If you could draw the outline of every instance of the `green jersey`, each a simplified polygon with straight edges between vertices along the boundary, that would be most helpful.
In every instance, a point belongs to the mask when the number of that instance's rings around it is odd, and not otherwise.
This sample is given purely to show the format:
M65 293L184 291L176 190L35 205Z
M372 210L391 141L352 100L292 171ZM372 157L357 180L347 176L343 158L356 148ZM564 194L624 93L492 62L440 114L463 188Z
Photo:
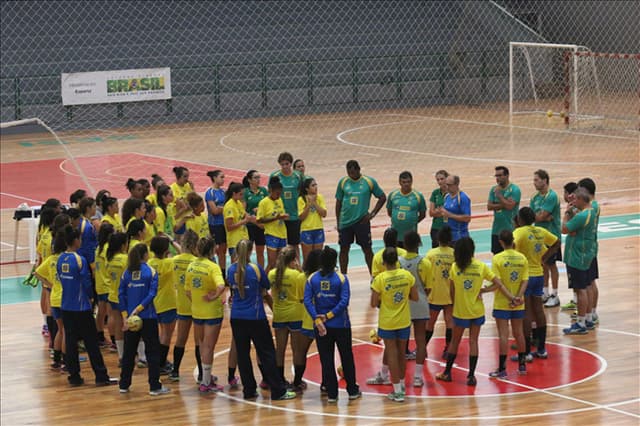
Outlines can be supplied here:
M600 208L599 204L596 200L592 200L591 204L592 208L594 211L596 219L595 221L596 231L595 237L596 245L596 249L595 256L597 256L599 247L597 237L597 233L599 224L600 212Z
M436 188L432 193L430 197L429 201L434 204L434 207L437 208L444 206L444 198L447 192L441 192L440 188ZM432 229L441 229L444 224L444 218L440 217L434 217L432 221Z
M391 226L398 232L398 241L403 241L405 233L409 231L417 231L418 221L419 214L426 212L426 202L424 196L420 192L413 190L409 194L404 194L399 190L394 190L389 194L386 206L387 210L391 211Z
M256 215L259 202L264 198L268 196L268 190L263 187L258 187L257 192L253 192L248 186L244 190L243 196L246 206L245 208L247 213L251 215Z
M504 209L494 210L494 218L492 228L492 235L498 235L501 231L506 229L511 230L515 229L513 219L517 216L519 209L519 204L521 197L520 189L517 185L510 183L506 188L500 190L504 198L511 199L516 203L512 210L508 210ZM488 201L490 203L498 203L499 200L494 191L497 185L490 189Z
M530 208L537 214L542 211L548 212L551 216L553 220L549 221L535 222L535 225L546 229L558 237L561 237L560 206L560 202L556 192L550 188L545 195L538 192L530 199Z
M302 175L298 171L294 170L292 171L291 175L285 175L279 170L272 173L269 177L278 176L283 187L281 197L284 205L285 211L289 216L289 221L298 220L298 212L297 201L299 196L299 192L303 179Z
M342 203L339 218L339 229L343 229L358 222L369 212L370 200L372 194L379 198L383 196L384 192L380 187L375 179L363 175L357 180L353 180L347 176L341 178L337 186L335 198Z
M597 234L597 220L596 213L593 208L586 208L578 213L570 220L565 224L570 233L567 237L565 243L564 261L569 266L581 270L588 270L592 261L595 257L597 249L596 232Z

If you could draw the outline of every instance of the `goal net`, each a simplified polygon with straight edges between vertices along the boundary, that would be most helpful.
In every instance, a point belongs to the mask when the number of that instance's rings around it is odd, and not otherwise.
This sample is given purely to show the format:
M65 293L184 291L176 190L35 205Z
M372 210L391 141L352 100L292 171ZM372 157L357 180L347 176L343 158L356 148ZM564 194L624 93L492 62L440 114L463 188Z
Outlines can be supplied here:
M583 46L564 44L513 42L509 43L509 110L512 117L519 114L533 114L562 117L565 123L573 128L582 127L592 127L637 130L639 125L640 54L596 53Z

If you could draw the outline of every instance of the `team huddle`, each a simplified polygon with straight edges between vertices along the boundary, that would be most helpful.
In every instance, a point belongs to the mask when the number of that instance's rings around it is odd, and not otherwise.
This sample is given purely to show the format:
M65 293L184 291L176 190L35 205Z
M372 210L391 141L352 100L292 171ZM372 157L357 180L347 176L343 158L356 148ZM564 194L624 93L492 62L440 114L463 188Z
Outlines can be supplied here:
M490 376L498 379L507 378L508 337L513 333L519 374L526 374L526 362L547 358L545 306L556 306L561 233L567 234L564 257L575 300L565 306L577 310L576 322L563 331L567 334L585 334L597 324L597 227L599 212L593 179L565 185L567 209L561 222L560 201L543 169L534 173L535 194L527 207L520 208L521 189L509 180L509 169L496 166L496 184L490 191L486 208L494 213L491 267L474 258L475 245L469 234L472 201L460 188L460 178L440 169L435 175L438 186L427 199L412 187L413 177L407 170L399 175L399 188L386 195L375 179L361 174L358 162L350 159L335 191L335 213L339 235L339 252L325 245L324 220L328 210L314 178L305 174L304 162L283 151L278 158L280 169L270 174L267 187L260 186L260 172L250 169L241 183L233 182L224 190L224 171L208 171L211 185L202 196L195 191L187 168L174 166L175 182L169 185L159 176L126 182L130 195L122 204L105 189L92 198L82 189L71 194L71 208L63 210L60 200L49 199L41 209L37 248L39 260L35 273L43 285L41 304L53 358L52 369L67 372L70 385L81 386L79 346L85 347L98 387L117 382L121 393L129 393L134 367L147 368L150 396L171 392L159 379L165 374L171 382L181 381L180 369L192 325L200 394L226 390L212 371L214 355L226 310L233 335L228 360L228 390L241 389L245 399L257 398L258 388L270 391L272 400L291 400L306 390L304 376L309 348L315 339L322 368L321 392L330 404L338 401L338 387L334 354L337 345L349 400L362 396L357 381L348 308L351 294L348 272L350 246L355 242L361 247L371 276L370 307L379 310L377 334L385 343L380 369L367 385L393 385L389 400L404 402L406 359L416 361L412 386L423 387L426 350L442 310L446 326L443 356L447 366L435 379L450 381L462 334L469 328L469 386L477 385L478 335L486 319L482 293L495 292L493 311L500 340L498 367ZM392 225L384 232L384 249L372 253L371 221L385 206ZM100 348L118 352L120 379L110 379ZM422 241L417 226L428 215L432 218L430 250L423 256L419 252ZM294 376L290 383L285 376L285 358L290 339ZM253 342L262 379L257 383L250 354ZM409 350L410 326L414 328L415 350ZM268 322L265 305L272 311L272 323ZM167 360L173 340L172 361ZM370 211L371 198L378 200Z

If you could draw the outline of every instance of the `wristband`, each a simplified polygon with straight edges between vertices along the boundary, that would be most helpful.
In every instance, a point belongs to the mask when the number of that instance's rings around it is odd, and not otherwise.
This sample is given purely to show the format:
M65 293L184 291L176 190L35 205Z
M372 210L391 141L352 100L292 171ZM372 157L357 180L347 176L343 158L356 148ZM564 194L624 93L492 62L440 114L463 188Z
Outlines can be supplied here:
M330 320L331 319L335 316L334 315L332 311L330 311L326 314L326 318Z
M317 325L322 325L323 323L323 322L321 318L316 318L315 323Z

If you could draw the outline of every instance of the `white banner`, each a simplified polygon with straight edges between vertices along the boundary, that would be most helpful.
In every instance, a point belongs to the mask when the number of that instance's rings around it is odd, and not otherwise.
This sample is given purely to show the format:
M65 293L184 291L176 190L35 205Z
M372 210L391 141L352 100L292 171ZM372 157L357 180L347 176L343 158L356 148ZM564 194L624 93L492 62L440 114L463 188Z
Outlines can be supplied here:
M63 105L74 105L112 103L130 102L171 99L170 68L161 68L105 71L78 73L63 73L61 77L61 90Z

